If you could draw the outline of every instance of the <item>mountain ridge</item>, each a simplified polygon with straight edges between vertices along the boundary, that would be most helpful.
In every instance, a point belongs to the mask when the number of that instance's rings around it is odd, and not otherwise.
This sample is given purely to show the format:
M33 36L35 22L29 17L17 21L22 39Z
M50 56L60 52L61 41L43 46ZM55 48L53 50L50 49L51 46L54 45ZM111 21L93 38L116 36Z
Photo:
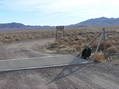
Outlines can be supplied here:
M89 19L85 21L83 21L79 23L72 25L77 27L78 25L79 27L82 26L95 27L101 27L114 26L119 26L119 18L111 18L103 17L99 17L101 18L97 18Z
M67 28L71 28L86 27L100 27L115 26L119 26L119 18L113 18L102 17L98 18L95 18L86 20L79 23L68 25L64 26ZM55 26L41 26L39 25L35 26L29 25L25 25L21 23L11 22L13 23L0 23L0 29L4 29L2 30L6 29L4 30L9 29L22 29L20 30L29 29L55 29Z

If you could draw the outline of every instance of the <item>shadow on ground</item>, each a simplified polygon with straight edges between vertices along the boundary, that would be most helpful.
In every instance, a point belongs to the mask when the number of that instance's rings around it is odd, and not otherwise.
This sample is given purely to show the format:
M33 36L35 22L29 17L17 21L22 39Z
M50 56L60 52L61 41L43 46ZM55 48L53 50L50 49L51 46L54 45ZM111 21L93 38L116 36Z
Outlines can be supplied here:
M61 72L57 74L54 78L54 79L47 83L49 84L59 80L68 76L78 71L85 70L83 69L87 67L86 64L85 67L80 67L83 66L85 65L83 64L91 63L89 61L79 58L81 57L76 57L76 59L75 57L73 61L68 64L70 65L64 66L64 68L60 71ZM73 66L73 67L72 68L72 66Z

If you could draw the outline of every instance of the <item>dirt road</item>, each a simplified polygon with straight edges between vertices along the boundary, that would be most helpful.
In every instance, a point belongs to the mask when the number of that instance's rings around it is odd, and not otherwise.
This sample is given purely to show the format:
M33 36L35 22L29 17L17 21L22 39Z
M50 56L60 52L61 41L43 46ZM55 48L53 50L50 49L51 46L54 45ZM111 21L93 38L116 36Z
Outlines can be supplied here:
M1 60L10 59L25 58L30 58L28 57L32 58L30 57L36 57L48 55L49 54L44 53L42 49L44 45L45 45L50 42L52 42L56 39L52 38L48 38L50 39L40 39L34 40L24 41L16 42L9 44L1 45L0 48L0 58Z
M59 68L43 69L25 70L19 71L5 72L1 72L0 75L0 89L119 89L119 65L104 63L100 64L95 64L83 65L77 66L63 67Z
M119 66L118 64L108 63L101 63L97 64L92 64L75 66L65 67L54 68L42 69L25 70L6 72L0 72L0 89L119 89ZM20 42L2 46L0 46L0 55L1 59L18 58L24 58L40 56L48 55L50 54L45 54L41 49L42 46L47 43L50 42L55 41L52 39L46 39L42 40L35 40L24 42Z

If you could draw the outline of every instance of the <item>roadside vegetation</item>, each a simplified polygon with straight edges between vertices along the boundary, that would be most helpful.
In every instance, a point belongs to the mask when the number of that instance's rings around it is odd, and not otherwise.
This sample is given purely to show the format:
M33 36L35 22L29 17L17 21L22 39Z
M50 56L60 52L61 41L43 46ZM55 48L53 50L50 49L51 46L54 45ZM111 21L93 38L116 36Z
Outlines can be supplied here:
M10 31L0 32L0 44L9 43L21 41L30 40L44 38L53 38L55 35L55 31L51 30L23 30L19 31Z
M95 36L101 32L102 31L101 28L83 28L83 27L79 29L65 29L65 33L64 36L59 37L54 43L49 43L49 46L48 44L47 49L55 53L62 53L60 54L68 53L77 55L81 53L81 52L85 47L86 46L93 40L94 40ZM114 60L115 58L113 57L117 54L119 54L119 39L118 41L119 37L119 30L115 27L116 28L109 27L111 28L106 29L106 40L101 42L99 48L98 52L95 55L95 51L97 47L98 42L100 38L98 38L93 42L95 43L90 43L92 44L88 46L91 46L92 50L92 54L91 59L95 60L97 62L112 61L112 56Z
M64 37L61 32L60 34L59 32L59 36L60 35L56 41L52 43L49 43L43 47L46 52L51 53L69 54L72 54L77 55L81 53L81 52L85 47L87 45L94 39L96 35L100 33L102 29L101 27L79 27L81 28L64 29ZM119 34L119 27L108 27L107 29L106 27L106 32L109 32L107 33L106 34L106 40L100 43L99 51L95 54L95 61L99 62L106 61L112 61L114 59L119 59L114 56L114 55L119 54ZM0 44L7 44L15 42L30 40L46 38L55 38L56 36L56 30L22 30L20 31L6 31L0 32ZM90 46L91 46L93 50L91 51L93 52L91 58L92 60L94 57L94 55L99 39L98 37ZM103 51L102 52L102 47L105 47L105 50Z

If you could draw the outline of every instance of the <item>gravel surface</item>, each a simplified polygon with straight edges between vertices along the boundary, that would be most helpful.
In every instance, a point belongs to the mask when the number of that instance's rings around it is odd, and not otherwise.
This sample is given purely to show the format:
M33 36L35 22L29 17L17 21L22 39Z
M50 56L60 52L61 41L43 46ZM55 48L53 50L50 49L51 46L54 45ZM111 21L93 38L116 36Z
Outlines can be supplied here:
M110 63L98 63L100 64L95 63L97 64L93 64L74 66L65 67L53 68L43 69L25 70L20 71L2 72L0 74L0 89L119 89L119 65L117 65Z
M50 39L39 39L35 40L23 41L16 42L9 44L0 45L0 60L13 59L21 58L25 58L38 57L50 55L44 52L43 53L43 49L44 45L49 44L47 43L52 42L56 39L52 38L48 38Z

